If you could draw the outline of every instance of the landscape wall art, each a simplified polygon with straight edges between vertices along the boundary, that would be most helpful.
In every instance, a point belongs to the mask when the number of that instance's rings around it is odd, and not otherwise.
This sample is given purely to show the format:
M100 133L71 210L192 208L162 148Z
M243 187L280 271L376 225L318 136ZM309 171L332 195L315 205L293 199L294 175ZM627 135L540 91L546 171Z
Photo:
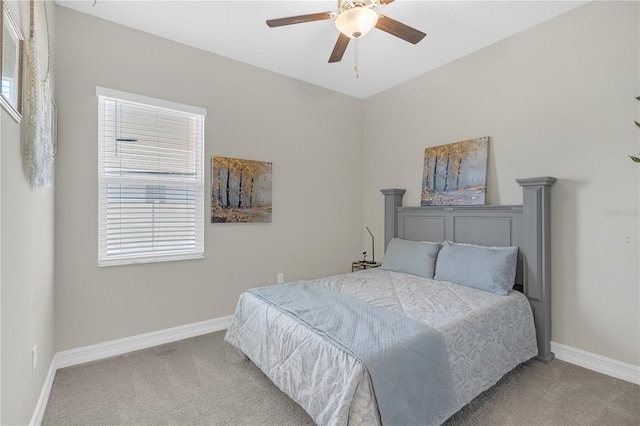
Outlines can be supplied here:
M489 136L475 139L427 148L425 150L421 202L421 206L436 205L480 205L485 203L488 148L489 144Z
M267 222L272 222L272 163L268 162L212 156L212 166L211 223Z

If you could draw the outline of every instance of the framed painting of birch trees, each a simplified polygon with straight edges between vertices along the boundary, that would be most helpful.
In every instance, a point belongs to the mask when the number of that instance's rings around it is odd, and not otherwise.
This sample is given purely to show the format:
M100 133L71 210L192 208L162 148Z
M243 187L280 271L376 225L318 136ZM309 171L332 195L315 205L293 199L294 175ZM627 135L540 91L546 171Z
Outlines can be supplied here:
M489 140L489 136L438 146L425 149L421 202L421 206L436 205L481 205L485 203L486 185L486 175Z
M272 220L272 163L224 157L212 156L212 169L211 223L269 222Z

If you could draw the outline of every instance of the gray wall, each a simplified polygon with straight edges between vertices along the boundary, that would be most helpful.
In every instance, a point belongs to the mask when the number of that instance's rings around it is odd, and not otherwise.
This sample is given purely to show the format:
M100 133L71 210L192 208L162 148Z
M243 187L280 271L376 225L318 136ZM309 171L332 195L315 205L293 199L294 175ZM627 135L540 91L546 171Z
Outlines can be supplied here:
M21 149L21 125L14 120L0 107L1 147L0 184L1 202L1 306L1 395L0 404L2 408L0 424L26 424L30 421L55 351L54 319L54 202L55 192L52 186L47 188L32 190L23 171ZM8 1L8 5L26 38L29 33L29 2ZM47 9L53 61L55 57L55 5L47 1ZM38 346L38 366L32 373L31 360L31 350L34 345ZM41 66L46 68L46 58L42 59Z
M362 102L340 94L63 8L57 7L57 78L59 125L59 146L56 175L56 322L58 351L79 347L232 314L240 293L247 288L274 283L278 272L284 272L286 281L350 271L350 261L360 255L362 228ZM211 155L215 155L273 162L273 222L269 224L205 224L205 260L97 268L97 110L96 85L207 108L205 161L209 170ZM210 197L206 196L207 216Z
M640 130L632 123L640 117L639 103L633 97L640 95L639 2L592 2L566 14L442 67L364 101L364 223L381 236L383 228L383 200L378 189L395 187L408 189L403 199L407 205L419 205L424 148L484 136L491 136L488 175L488 204L518 204L522 202L521 188L515 182L516 178L548 175L560 178L552 189L552 341L635 365L640 365L639 248L639 166L627 157L639 151ZM377 251L382 254L382 238Z

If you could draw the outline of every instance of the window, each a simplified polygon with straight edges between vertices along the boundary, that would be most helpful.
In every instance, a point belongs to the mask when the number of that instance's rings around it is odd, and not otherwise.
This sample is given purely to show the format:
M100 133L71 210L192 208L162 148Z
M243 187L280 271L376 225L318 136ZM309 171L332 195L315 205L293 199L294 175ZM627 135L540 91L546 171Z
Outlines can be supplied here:
M99 266L198 258L204 257L204 118L206 110L199 108L98 87L96 91L99 102L99 210Z

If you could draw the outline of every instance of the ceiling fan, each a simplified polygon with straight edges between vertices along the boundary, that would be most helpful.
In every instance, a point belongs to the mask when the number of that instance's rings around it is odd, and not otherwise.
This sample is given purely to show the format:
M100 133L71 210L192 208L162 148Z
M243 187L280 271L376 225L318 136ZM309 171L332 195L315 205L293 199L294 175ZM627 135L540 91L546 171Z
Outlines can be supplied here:
M422 32L383 15L376 13L374 9L391 3L395 0L338 0L338 12L328 12L303 15L267 20L266 22L269 27L275 27L336 18L335 24L340 33L328 62L331 63L340 62L351 38L357 39L363 36L374 27L414 44L419 42L427 35ZM356 54L356 73L357 71L357 52Z

